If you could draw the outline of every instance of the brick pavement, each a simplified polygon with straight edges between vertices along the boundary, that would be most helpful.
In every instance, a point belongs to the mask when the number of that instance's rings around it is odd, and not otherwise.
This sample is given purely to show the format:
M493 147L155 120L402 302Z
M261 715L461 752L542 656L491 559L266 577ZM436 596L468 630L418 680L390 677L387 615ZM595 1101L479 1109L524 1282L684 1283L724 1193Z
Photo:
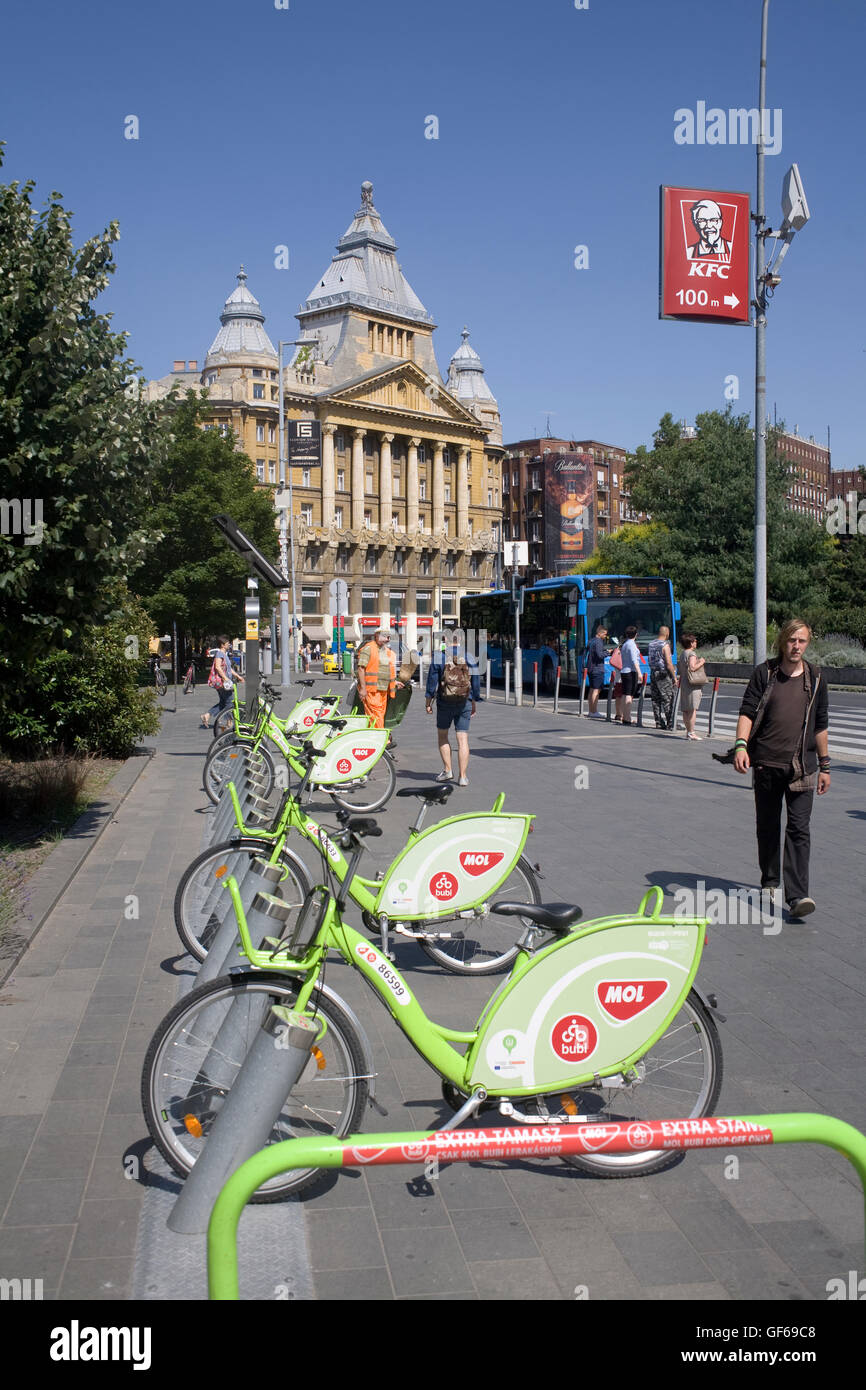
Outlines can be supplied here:
M846 1161L820 1147L739 1151L736 1178L723 1152L691 1154L674 1169L651 1178L603 1182L552 1162L454 1165L425 1187L408 1168L332 1174L324 1194L289 1205L303 1213L310 1270L297 1270L299 1292L311 1283L318 1298L570 1299L583 1289L591 1299L823 1299L827 1280L863 1266L862 1194ZM172 923L173 889L201 840L200 740L195 709L207 699L200 691L165 719L156 754L0 995L0 1276L44 1278L46 1297L115 1299L133 1297L135 1249L142 1205L163 1173L147 1140L138 1100L140 1066L151 1032L175 999L183 972ZM727 887L755 882L753 808L747 782L710 760L708 744L505 707L481 705L473 726L469 789L454 791L449 809L486 809L503 789L509 806L538 813L528 852L542 864L544 897L580 901L586 917L633 908L648 885ZM813 815L813 892L821 907L813 917L770 936L754 926L712 926L699 981L719 996L725 1071L719 1113L806 1109L827 1112L866 1128L863 1009L866 978L860 932L862 874L855 849L866 763L843 758L834 764L833 790ZM356 1007L371 1038L387 1120L368 1112L369 1129L429 1128L446 1118L436 1078L355 975L339 961L328 966L328 981ZM397 962L431 1016L453 1026L469 1026L497 981L446 976L410 942L398 943ZM417 696L400 736L400 777L404 785L438 769L434 731ZM380 819L386 834L376 845L375 863L386 864L403 842L404 802L394 801ZM128 894L139 897L139 918L123 917Z

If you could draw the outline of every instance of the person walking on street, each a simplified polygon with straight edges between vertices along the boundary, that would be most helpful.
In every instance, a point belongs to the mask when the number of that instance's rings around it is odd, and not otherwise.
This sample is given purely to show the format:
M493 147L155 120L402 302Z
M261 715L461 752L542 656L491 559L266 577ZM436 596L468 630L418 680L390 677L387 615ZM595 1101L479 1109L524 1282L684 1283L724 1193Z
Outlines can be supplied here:
M606 652L605 643L608 633L606 626L599 625L588 647L586 657L586 668L589 687L589 703L588 718L603 719L603 715L598 712L598 707L600 692L604 685Z
M632 700L637 691L640 674L640 652L635 640L638 629L633 625L626 628L624 635L625 639L622 646L622 714L621 721L624 726L632 725L630 714Z
M780 847L782 803L787 809L782 876L786 903L794 918L803 918L815 910L815 902L809 895L810 822L815 790L821 796L830 789L828 691L819 669L804 659L812 631L806 623L794 617L781 626L776 645L777 656L756 666L743 699L738 720L733 765L740 774L752 769L761 885L775 900L780 886Z
M697 713L700 703L706 677L701 681L700 676L705 666L705 659L698 657L696 652L697 638L692 634L684 633L681 638L681 651L678 659L680 698L680 707L687 740L699 741L701 737L695 731ZM699 680L698 684L691 683L695 679Z
M670 726L670 719L675 692L676 672L672 660L670 641L670 629L662 624L659 628L657 637L650 642L647 657L651 683L650 692L656 728L668 730Z
M396 679L396 658L389 646L390 634L384 630L377 630L372 639L361 646L357 654L357 696L375 728L384 729L384 722L388 701L404 683Z
M217 648L214 654L208 684L218 692L218 702L202 716L201 727L210 728L210 718L216 718L231 702L235 683L244 680L243 676L234 671L229 654L231 647L231 640L227 637L220 637L217 641Z
M436 721L439 751L444 770L437 776L437 781L449 782L454 780L452 770L452 753L449 737L450 728L453 723L456 732L458 765L458 786L468 786L469 734L470 719L475 715L477 703L480 699L480 682L477 666L469 663L456 644L447 660L443 651L441 660L431 662L426 685L426 714L432 714L434 697L436 701Z

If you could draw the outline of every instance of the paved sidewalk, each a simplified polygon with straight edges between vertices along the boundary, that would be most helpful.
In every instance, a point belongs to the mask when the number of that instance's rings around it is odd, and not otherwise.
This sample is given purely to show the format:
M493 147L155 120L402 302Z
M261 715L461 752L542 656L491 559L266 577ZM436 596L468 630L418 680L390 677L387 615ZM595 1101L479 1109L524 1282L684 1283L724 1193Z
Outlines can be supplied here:
M674 1169L651 1178L603 1182L552 1162L452 1165L431 1185L402 1168L335 1174L323 1195L288 1205L303 1214L313 1291L318 1298L572 1299L584 1289L591 1299L824 1299L827 1280L863 1268L863 1205L857 1181L844 1159L816 1146L691 1154ZM0 995L0 1277L43 1278L46 1298L119 1299L134 1297L134 1255L144 1197L165 1184L141 1117L138 1076L149 1037L175 999L185 971L171 919L176 880L200 847L204 799L199 782L205 735L196 728L200 691L164 719L155 755ZM469 789L454 791L447 811L488 808L503 789L509 807L538 813L528 855L542 865L544 898L581 902L585 917L633 909L649 884L712 891L755 882L753 809L747 781L710 760L710 745L499 704L481 707L473 724ZM711 926L699 982L719 996L725 1071L719 1114L801 1110L827 1112L866 1128L866 1095L860 841L866 761L835 761L832 789L813 815L813 890L820 912L772 936L748 925ZM354 973L334 962L327 982L355 1006L371 1038L387 1120L368 1110L367 1129L431 1128L447 1116L436 1078ZM397 945L397 962L432 1017L456 1027L472 1024L499 977L463 980L441 972L412 942ZM399 735L399 781L420 784L439 770L433 725L418 694ZM386 864L403 842L417 803L394 800L379 819L385 831L364 871ZM293 1270L274 1269L273 1289L292 1276L300 1298L307 1288L303 1240Z

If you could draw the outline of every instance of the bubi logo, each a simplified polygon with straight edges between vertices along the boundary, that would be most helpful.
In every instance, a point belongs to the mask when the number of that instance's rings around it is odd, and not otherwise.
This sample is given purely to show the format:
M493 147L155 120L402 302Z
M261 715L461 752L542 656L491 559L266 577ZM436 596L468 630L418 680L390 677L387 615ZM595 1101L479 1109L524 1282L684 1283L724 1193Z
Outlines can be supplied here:
M312 726L315 721L313 714L309 714L304 717L303 722L304 726L308 728Z
M592 1020L581 1014L570 1014L559 1019L552 1029L550 1040L553 1051L563 1062L576 1063L584 1062L595 1052L598 1042L598 1032Z
M597 1000L603 1011L616 1022L620 1023L630 1020L659 1000L666 992L670 983L663 979L638 980L600 981L596 987Z
M431 878L429 882L429 891L437 901L449 901L458 893L458 881L454 875L445 870Z
M472 876L478 876L494 868L503 860L504 856L503 852L479 852L467 851L459 854L459 862L463 869Z
M343 774L350 772L352 768L352 764L350 760L344 757L338 760L336 764L336 769L338 773Z
M352 754L358 761L362 761L370 757L376 751L374 747L361 747L352 749Z

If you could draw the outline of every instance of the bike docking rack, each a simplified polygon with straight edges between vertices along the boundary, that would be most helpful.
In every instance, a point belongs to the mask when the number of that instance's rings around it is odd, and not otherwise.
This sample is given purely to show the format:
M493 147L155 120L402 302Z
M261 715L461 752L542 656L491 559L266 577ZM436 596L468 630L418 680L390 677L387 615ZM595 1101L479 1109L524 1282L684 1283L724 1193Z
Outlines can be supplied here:
M851 1162L860 1180L866 1208L866 1136L844 1121L816 1114L794 1113L736 1117L712 1117L644 1122L523 1127L504 1129L458 1130L354 1135L342 1140L331 1138L291 1139L268 1147L251 1156L226 1180L211 1213L207 1237L209 1296L212 1301L239 1299L237 1232L242 1210L258 1187L275 1176L300 1168L333 1169L382 1165L494 1161L558 1157L591 1152L626 1153L658 1149L683 1151L765 1146L770 1144L817 1143L836 1150Z

